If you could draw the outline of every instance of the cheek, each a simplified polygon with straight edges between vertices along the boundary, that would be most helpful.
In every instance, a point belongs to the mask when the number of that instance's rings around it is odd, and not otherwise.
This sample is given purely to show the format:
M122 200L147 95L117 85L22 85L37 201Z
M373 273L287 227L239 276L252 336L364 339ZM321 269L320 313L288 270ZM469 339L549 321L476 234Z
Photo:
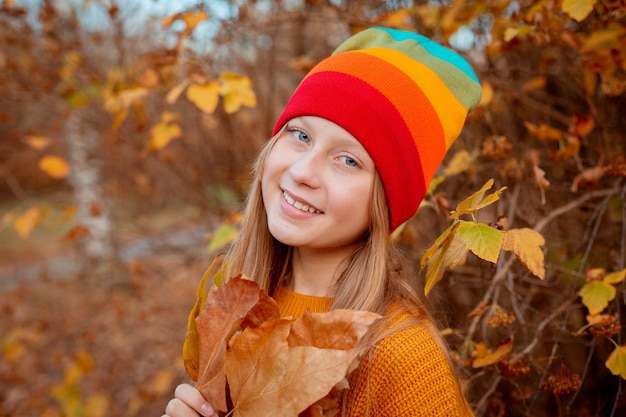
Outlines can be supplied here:
M353 187L347 191L343 190L336 197L338 202L340 202L344 215L354 222L369 224L370 216L370 208L372 196L372 187L366 184Z

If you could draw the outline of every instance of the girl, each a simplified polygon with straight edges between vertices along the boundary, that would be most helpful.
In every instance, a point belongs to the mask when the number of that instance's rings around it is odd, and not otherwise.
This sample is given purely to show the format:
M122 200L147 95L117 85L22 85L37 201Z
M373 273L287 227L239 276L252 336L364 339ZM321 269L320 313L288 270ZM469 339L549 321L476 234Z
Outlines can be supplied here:
M350 379L350 387L342 401L341 416L471 416L443 344L421 300L411 286L412 274L390 237L392 231L415 214L430 182L450 145L460 133L468 112L480 101L481 87L470 65L456 53L414 33L372 27L348 39L329 57L314 67L297 88L274 127L273 137L262 150L255 166L255 177L245 208L244 220L238 237L226 256L225 277L245 273L276 299L283 316L301 317L305 310L320 312L341 308L372 311L384 316L371 331L368 342L371 347ZM170 417L217 415L193 386L182 383L165 409Z

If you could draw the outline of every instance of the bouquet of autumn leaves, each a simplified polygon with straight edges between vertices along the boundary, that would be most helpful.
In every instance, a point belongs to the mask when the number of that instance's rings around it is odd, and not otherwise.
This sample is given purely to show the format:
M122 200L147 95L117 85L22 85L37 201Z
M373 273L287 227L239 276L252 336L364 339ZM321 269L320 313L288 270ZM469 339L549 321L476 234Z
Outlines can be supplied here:
M380 316L374 313L352 310L335 310L325 313L307 313L301 318L281 317L276 302L252 281L241 275L224 281L216 260L204 275L197 289L197 300L188 320L188 332L183 349L184 364L188 374L209 404L230 416L251 417L263 416L294 417L301 415L315 417L332 417L338 413L341 392L348 387L346 376L356 367L365 348L361 342L368 329ZM206 291L208 276L213 276L213 287Z

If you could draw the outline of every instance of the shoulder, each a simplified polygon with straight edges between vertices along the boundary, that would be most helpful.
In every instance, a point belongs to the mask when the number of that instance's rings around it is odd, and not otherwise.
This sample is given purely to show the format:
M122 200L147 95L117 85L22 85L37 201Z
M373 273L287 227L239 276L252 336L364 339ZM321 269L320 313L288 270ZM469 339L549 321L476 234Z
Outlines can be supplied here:
M433 325L426 320L406 314L400 321L395 317L388 321L389 328L383 328L382 336L363 359L359 371L355 387L358 392L366 386L369 397L368 404L374 402L379 416L398 416L403 415L426 416L472 416L471 412L461 392L460 386L445 349L440 343Z
M370 357L373 365L380 363L396 363L402 366L405 371L422 372L426 369L439 368L441 372L453 375L445 346L441 343L435 327L427 320L419 316L413 316L408 313L403 313L389 321L383 329L382 338L371 348Z

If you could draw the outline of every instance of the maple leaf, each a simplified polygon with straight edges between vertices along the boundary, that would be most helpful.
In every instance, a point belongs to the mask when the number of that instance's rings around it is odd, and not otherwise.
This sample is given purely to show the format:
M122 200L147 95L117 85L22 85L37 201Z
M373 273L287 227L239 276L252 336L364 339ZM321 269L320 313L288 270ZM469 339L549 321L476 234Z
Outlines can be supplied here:
M251 308L255 306L259 300L262 292L256 283L238 276L229 280L227 285L222 285L210 290L205 303L195 320L196 324L199 356L199 367L197 383L197 387L207 401L221 411L227 411L226 392L226 376L224 372L224 363L227 344L246 317Z
M313 405L309 415L330 416L339 397L337 391L347 386L346 375L358 365L358 359L365 348L360 341L373 323L382 316L374 313L352 310L335 310L325 313L307 313L300 319L281 318L276 302L253 282L240 275L225 282L207 292L205 286L211 276L221 273L220 264L215 261L205 274L197 290L197 300L188 322L188 334L183 351L186 369L192 379L196 378L198 388L207 401L220 411L226 411L230 400L234 407L230 412L235 416L294 416Z
M507 251L512 251L533 274L542 279L545 279L544 254L541 248L545 243L545 239L540 233L528 228L508 229L504 234L502 244L502 248Z
M234 406L234 416L295 416L317 401L323 398L339 383L344 380L347 373L354 368L362 349L359 343L371 324L381 316L373 313L350 310L334 310L327 313L308 313L298 319L283 318L264 322L257 328L247 328L241 333L234 336L226 353L226 373Z

